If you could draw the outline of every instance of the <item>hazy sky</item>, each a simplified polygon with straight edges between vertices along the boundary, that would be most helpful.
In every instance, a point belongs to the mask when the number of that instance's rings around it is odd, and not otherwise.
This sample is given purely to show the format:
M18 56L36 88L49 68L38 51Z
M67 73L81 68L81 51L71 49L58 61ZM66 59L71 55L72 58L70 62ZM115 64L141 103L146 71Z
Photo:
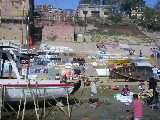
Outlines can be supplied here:
M75 9L76 11L79 1L80 0L33 0L35 1L35 5L53 5L54 8L71 9ZM157 0L146 0L146 4L149 5L155 5L157 2Z

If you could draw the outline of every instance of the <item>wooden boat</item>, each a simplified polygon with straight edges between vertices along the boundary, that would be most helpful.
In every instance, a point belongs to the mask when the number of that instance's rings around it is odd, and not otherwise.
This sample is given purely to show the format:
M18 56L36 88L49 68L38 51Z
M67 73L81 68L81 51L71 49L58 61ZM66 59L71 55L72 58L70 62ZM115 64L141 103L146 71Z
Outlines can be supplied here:
M150 81L148 80L152 77L150 76L153 76L152 67L146 66L125 66L121 67L116 68L118 69L113 69L110 71L116 75L116 78L122 78L126 80L135 81ZM155 78L156 81L160 81L160 80L157 76L158 79ZM157 75L158 77L158 74Z
M26 98L27 101L33 101L33 97L35 97L36 100L40 101L44 100L44 97L47 101L49 99L53 99L53 95L56 98L62 97L66 97L67 94L70 93L72 94L77 88L77 84L79 87L80 83L60 83L60 80L30 80L28 83L28 80L16 80L18 79L7 80L1 79L0 82L1 86L3 86L3 96L6 101L18 101L21 99L23 102Z
M132 59L105 59L105 61L116 63L130 63Z
M15 51L15 48L10 45L14 45L15 44L10 42L9 45L5 46L2 45L0 49L0 64L0 70L2 70L1 74L0 85L1 85L0 90L4 100L9 101L21 101L19 100L26 101L32 101L35 99L39 101L46 99L46 100L56 98L62 97L66 97L67 94L72 94L80 87L81 83L80 81L76 82L77 83L71 82L62 82L59 80L44 80L28 79L29 72L29 68L28 66L26 77L25 75L25 79L22 79L20 74L22 69L20 62L21 63L20 59L23 59L24 57L28 59L28 65L30 62L30 56L33 55L35 55L30 52L31 51L26 48L26 52L19 52L23 50L21 50L18 48L17 47ZM3 68L4 60L6 60L6 58L9 62L11 67L10 66L9 73L9 79L4 79L3 74ZM16 79L11 79L12 77L11 78L12 69L14 70L16 77ZM21 46L15 45L17 46L21 48ZM3 59L3 63L2 61Z

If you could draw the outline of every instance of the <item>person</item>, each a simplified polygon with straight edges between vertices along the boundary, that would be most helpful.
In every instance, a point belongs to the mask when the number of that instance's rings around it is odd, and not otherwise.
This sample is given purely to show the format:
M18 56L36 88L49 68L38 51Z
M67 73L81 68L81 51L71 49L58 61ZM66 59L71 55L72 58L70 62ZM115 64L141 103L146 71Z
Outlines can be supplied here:
M137 94L133 94L133 100L131 104L131 108L129 112L130 115L133 111L134 113L134 120L142 120L143 113L142 112L142 100L138 99L138 95ZM129 116L128 115L128 117L129 117Z
M134 49L132 53L129 49L129 55L133 55L135 51Z
M93 96L97 93L96 82L92 81L91 84L91 96Z
M138 57L142 57L142 51L140 49L140 56Z
M159 93L157 89L153 94L153 101L151 101L151 109L154 109L154 107L158 106L159 101L159 97L158 99Z
M125 85L123 89L122 88L122 93L120 94L125 95L129 95L130 93L130 88L129 90L128 85Z
M157 84L157 83L154 78L155 77L151 77L149 80L149 89L153 89L155 92Z
M158 67L157 69L156 64L152 69L154 78L156 79L157 77Z
M58 101L56 105L63 110L64 109L64 105L61 99L60 101Z
M65 73L64 78L65 84L67 81L67 77Z

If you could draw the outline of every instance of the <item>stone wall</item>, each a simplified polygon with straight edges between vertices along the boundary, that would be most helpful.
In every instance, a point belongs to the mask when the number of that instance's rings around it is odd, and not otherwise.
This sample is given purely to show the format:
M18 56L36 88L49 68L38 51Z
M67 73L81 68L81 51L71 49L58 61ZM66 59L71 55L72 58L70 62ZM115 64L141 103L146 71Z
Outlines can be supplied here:
M0 39L8 40L12 41L13 40L20 41L18 42L22 43L22 39L23 39L23 43L26 43L26 25L23 26L23 28L21 24L7 23L3 23L0 28Z
M46 40L49 41L47 40L56 41L74 41L74 25L73 27L72 23L68 22L55 21L55 23L51 25L49 24L49 20L48 22L48 27L46 24L43 28L42 33L42 40Z

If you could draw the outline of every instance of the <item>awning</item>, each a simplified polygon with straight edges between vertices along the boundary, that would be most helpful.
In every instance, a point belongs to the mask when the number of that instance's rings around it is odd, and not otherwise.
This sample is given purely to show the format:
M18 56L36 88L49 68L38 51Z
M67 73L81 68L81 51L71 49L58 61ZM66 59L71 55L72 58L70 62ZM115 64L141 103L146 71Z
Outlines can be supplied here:
M139 66L153 66L149 63L138 63L137 61L136 65Z

